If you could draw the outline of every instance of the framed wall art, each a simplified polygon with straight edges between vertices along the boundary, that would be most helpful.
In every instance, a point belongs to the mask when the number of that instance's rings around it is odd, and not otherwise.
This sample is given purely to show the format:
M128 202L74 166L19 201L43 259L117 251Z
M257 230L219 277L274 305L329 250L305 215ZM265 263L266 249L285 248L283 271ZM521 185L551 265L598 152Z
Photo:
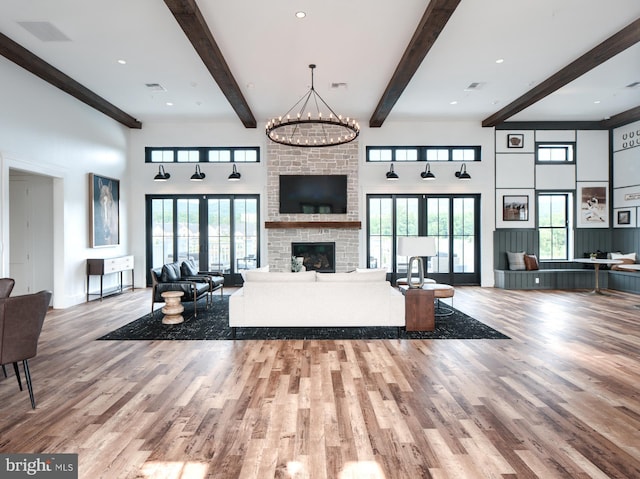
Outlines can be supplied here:
M609 228L609 209L608 186L607 182L578 182L577 197L578 212L577 217L577 227L582 228Z
M621 228L635 228L637 223L636 220L637 215L636 208L620 208L618 209L614 209L613 216L614 223L614 227Z
M503 198L503 221L529 221L529 195L505 195Z
M507 137L507 147L510 148L523 148L524 146L524 134L508 134Z
M89 173L90 231L90 244L92 248L115 246L119 244L119 203L120 197L119 180Z

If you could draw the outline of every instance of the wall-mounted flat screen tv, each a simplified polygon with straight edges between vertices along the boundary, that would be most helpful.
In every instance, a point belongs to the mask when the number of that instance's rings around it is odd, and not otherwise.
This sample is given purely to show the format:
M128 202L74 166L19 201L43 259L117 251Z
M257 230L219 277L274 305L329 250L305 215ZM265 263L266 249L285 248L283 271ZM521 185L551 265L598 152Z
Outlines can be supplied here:
M324 214L347 214L347 175L280 175L279 180L280 191L279 202L279 213Z

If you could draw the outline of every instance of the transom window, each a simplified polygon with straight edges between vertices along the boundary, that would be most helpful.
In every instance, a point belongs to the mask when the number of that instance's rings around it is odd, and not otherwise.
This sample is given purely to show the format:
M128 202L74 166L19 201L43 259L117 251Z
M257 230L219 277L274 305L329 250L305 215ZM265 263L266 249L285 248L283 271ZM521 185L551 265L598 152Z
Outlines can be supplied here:
M480 161L481 157L481 146L426 146L404 147L367 147L366 154L366 161L373 162L390 162L395 161L399 162L426 161L432 162L437 161L458 161L463 162Z
M152 163L189 162L191 163L206 162L226 163L233 162L260 162L260 151L259 147L145 147L145 162Z
M536 161L539 163L575 163L575 143L536 143Z

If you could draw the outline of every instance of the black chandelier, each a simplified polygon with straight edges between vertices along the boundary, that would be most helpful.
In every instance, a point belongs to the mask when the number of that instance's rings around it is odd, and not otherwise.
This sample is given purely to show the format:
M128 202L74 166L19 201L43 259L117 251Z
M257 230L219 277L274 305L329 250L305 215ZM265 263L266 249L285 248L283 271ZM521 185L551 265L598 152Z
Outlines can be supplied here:
M354 119L336 114L315 90L313 73L316 65L310 63L311 75L311 89L281 117L271 119L266 125L266 134L270 140L280 144L299 147L322 147L342 145L351 142L358 137L360 130L359 124ZM312 136L305 135L305 125L319 126ZM329 116L323 116L321 105L325 108ZM315 114L306 108L315 107ZM301 106L297 113L293 112L300 104Z

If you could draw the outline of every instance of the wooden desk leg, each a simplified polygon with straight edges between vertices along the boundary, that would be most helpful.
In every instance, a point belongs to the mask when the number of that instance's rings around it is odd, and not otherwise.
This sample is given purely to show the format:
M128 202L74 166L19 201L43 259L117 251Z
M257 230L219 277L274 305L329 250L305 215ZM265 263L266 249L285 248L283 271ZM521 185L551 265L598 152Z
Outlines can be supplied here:
M405 327L406 331L433 331L435 327L434 302L434 294L433 290L413 289L410 288L405 291Z

